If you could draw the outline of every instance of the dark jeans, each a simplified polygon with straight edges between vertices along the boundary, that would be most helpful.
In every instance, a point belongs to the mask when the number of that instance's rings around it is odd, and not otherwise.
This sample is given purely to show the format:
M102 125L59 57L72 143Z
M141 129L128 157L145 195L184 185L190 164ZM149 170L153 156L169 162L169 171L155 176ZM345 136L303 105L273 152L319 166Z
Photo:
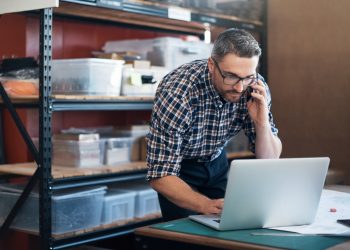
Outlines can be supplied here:
M183 160L181 164L180 176L178 176L194 189L208 197L212 199L224 198L227 181L227 175L229 166L225 151L223 151L220 156L211 162L198 162L194 160ZM162 195L158 193L159 200L163 218L166 221L186 217L189 215L196 214L196 212L182 208L174 204Z

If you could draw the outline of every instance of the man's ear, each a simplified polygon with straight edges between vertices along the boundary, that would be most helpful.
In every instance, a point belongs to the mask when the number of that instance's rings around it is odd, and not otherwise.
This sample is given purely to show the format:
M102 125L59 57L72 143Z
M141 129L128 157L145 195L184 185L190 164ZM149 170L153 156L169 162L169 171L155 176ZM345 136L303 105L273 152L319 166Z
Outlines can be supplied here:
M213 61L211 57L208 59L208 68L210 73L213 74L214 68L215 66Z

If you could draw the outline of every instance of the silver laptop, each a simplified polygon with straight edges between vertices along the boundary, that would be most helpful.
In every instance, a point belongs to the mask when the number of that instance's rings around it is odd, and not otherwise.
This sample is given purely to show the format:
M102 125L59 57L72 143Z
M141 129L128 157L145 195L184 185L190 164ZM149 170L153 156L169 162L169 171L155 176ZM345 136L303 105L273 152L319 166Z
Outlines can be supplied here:
M297 158L275 159L260 159L238 160L232 161L230 168L223 209L221 215L191 215L189 218L218 230L233 230L257 228L263 228L300 225L309 224L313 222L318 206L330 160L327 156L318 158Z

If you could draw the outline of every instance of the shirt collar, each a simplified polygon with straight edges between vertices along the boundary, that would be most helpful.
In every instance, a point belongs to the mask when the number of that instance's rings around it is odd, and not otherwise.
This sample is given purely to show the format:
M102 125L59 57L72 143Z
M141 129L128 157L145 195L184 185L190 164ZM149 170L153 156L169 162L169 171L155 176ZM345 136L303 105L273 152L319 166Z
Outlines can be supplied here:
M216 107L221 108L225 105L225 102L218 93L214 87L211 80L211 75L209 71L208 63L206 63L205 68L203 75L204 83L206 92L213 101L215 103Z

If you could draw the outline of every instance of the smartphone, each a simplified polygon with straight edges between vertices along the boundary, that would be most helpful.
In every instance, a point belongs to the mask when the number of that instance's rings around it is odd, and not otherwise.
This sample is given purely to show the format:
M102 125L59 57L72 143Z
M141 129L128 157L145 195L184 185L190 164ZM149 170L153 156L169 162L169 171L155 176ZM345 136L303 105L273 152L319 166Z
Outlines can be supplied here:
M247 90L246 88L247 102L252 98L251 93L253 92L253 88L250 86L248 86Z
M350 227L350 219L341 219L337 220L337 222L343 225Z

